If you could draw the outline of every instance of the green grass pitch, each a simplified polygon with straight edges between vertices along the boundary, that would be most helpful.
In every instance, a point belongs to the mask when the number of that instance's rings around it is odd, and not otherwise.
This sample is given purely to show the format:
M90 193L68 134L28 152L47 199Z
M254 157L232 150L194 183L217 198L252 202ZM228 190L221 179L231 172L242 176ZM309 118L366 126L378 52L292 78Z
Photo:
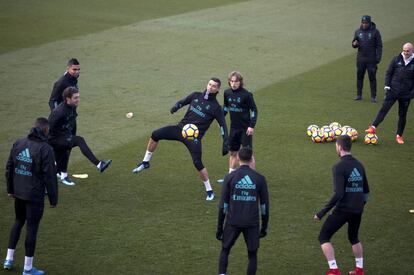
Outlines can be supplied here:
M254 146L258 170L268 178L271 201L269 234L260 244L258 274L322 274L328 268L317 241L321 222L313 222L313 215L329 198L332 191L331 166L338 160L333 144L313 144L304 132L309 124L325 125L335 121L355 127L361 135L353 148L353 154L364 163L372 192L364 214L360 235L365 251L365 269L368 274L408 274L412 268L414 215L408 212L414 208L414 184L411 171L414 163L414 111L409 109L405 133L406 145L398 146L394 140L398 112L395 105L378 129L380 143L376 146L364 146L361 137L381 106L381 101L375 105L366 100L355 102L355 53L350 44L362 14L371 14L382 34L385 50L377 74L380 100L386 67L393 56L400 52L403 42L414 42L413 19L409 0L349 1L260 0L244 1L231 0L78 1L17 1L2 2L0 12L0 84L0 158L2 176L10 148L15 139L26 134L34 118L48 115L48 100L53 82L63 73L68 57L78 57L81 63L80 91L81 101L78 111L78 130L99 158L113 158L113 166L101 174L75 149L72 154L69 169L71 173L88 173L90 178L78 180L74 188L59 185L59 208L46 210L40 227L34 264L49 274L216 274L220 243L215 240L217 200L209 204L204 201L204 188L195 171L185 147L173 142L161 142L153 158L150 169L134 176L130 171L143 157L147 140L152 130L181 119L184 109L171 116L168 110L176 101L194 90L203 90L210 76L218 76L224 83L228 71L239 70L245 74L247 89L252 90L259 110L259 120L255 131ZM227 171L227 157L222 157L219 130L214 123L203 140L203 159L217 195L221 187L214 182ZM10 227L14 218L12 201L4 191L0 198L0 258L5 257ZM354 260L343 228L333 239L339 265L344 273L354 266ZM229 274L245 274L247 255L242 237L233 249L229 259ZM1 274L17 274L21 272L24 254L24 234L15 254L16 270ZM126 112L135 112L132 119L125 118ZM0 184L5 191L5 179L1 176ZM367 78L363 96L368 97Z

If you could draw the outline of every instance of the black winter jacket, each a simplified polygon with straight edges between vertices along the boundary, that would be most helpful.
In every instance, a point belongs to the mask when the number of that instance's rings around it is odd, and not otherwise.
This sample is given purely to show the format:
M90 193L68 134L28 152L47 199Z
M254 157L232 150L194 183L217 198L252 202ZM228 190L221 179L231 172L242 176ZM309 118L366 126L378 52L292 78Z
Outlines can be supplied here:
M57 108L53 110L49 117L49 121L50 129L49 139L52 140L59 137L64 136L69 138L70 137L76 135L77 125L76 120L77 116L76 107L68 105L63 101Z
M355 48L358 48L357 61L364 62L373 62L380 63L382 55L382 42L381 35L374 22L372 22L369 28L365 30L361 27L355 31L354 37L352 42L358 41L358 46L351 45Z
M6 167L6 172L7 192L14 195L17 198L28 201L37 202L43 202L46 189L49 199L50 205L56 206L58 202L58 194L56 172L54 154L52 148L48 145L46 137L40 128L32 128L30 134L25 138L17 140L13 145Z
M62 76L54 83L53 87L49 101L49 106L51 110L55 109L63 100L62 94L65 88L70 87L70 86L77 87L78 78L74 77L67 72Z
M414 98L414 59L409 63L405 66L404 60L402 54L400 54L392 59L387 70L385 78L385 86L392 88L388 92L395 96L402 98Z

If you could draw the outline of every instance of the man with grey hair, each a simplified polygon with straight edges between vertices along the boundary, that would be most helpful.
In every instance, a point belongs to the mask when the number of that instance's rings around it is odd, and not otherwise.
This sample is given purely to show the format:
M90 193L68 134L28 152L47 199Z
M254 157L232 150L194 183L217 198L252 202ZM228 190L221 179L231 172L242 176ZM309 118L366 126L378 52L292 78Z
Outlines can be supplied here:
M399 107L398 113L399 117L398 122L398 126L396 134L396 142L399 144L404 144L403 135L406 123L406 118L410 102L414 95L414 60L413 43L404 43L402 53L393 58L388 67L385 78L385 97L383 105L372 124L365 132L375 134L376 132L376 127L382 122L389 111L396 101L398 101Z

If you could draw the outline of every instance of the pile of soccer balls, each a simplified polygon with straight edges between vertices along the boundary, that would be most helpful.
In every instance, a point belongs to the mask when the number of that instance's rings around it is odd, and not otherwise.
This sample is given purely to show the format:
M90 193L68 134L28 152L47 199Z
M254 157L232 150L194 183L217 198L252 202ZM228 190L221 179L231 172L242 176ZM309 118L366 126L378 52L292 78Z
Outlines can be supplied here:
M317 143L330 142L334 141L338 137L342 135L348 135L352 141L356 141L358 138L358 133L356 129L352 127L347 125L343 126L337 122L333 122L327 125L320 127L317 125L311 124L307 129L307 134L313 142ZM374 134L367 134L364 139L364 144L378 144L378 137Z

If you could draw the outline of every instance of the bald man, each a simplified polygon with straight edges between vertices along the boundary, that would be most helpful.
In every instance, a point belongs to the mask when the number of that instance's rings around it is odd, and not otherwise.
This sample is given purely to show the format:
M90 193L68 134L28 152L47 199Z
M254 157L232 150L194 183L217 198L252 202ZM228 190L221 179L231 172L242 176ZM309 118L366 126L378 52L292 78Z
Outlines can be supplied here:
M399 116L396 137L396 142L399 144L404 144L403 134L406 123L406 118L410 102L414 95L414 58L413 45L410 43L405 43L401 54L393 58L389 65L385 78L385 97L384 102L375 119L370 127L364 132L375 134L378 126L384 119L387 114L397 100L399 105L398 116Z

